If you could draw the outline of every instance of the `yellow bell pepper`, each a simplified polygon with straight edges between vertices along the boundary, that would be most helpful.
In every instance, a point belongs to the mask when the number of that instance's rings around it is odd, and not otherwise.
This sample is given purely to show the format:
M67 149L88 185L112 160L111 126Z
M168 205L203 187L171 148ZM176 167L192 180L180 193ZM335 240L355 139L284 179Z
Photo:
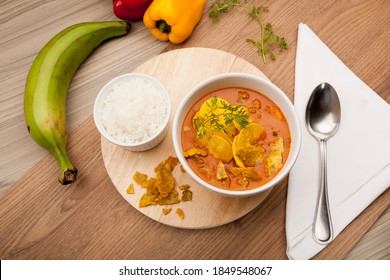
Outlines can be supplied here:
M150 5L144 15L143 20L144 24L156 38L162 41L169 41L175 44L179 44L189 37L195 27L201 18L203 13L204 7L207 1L208 0L154 0Z

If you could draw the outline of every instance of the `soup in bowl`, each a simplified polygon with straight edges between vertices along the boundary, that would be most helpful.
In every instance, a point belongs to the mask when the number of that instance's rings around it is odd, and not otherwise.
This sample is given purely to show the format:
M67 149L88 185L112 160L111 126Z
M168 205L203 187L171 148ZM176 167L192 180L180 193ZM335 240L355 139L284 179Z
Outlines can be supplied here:
M223 195L240 197L254 195L270 189L282 180L291 169L297 157L300 145L301 135L298 117L290 100L283 92L269 81L254 75L241 73L227 73L212 77L195 86L185 97L179 105L174 118L173 127L173 142L176 154L184 169L196 182L208 189Z

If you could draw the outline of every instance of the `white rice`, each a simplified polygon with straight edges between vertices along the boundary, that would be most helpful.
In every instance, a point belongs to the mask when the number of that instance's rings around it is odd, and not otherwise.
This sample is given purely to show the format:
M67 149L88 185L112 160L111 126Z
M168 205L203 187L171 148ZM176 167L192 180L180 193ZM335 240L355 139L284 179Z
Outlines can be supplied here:
M101 117L103 125L108 133L118 141L129 144L136 144L144 141L155 135L166 119L168 111L168 102L167 97L160 92L153 84L141 78L135 78L127 81L121 81L117 84L113 85L104 102L104 106Z

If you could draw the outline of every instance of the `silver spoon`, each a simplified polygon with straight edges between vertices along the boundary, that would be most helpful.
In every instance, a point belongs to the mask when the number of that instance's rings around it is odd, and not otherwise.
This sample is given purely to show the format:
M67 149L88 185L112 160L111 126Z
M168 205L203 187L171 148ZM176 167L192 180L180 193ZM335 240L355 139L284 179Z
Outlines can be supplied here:
M316 208L313 225L313 237L316 242L320 244L327 244L331 242L333 238L333 233L331 217L329 209L329 205L327 185L327 148L326 144L328 139L334 135L339 126L341 115L341 110L338 96L334 88L329 83L320 83L313 91L306 108L306 124L310 133L319 141L320 151L320 158L321 162L320 167L320 185Z

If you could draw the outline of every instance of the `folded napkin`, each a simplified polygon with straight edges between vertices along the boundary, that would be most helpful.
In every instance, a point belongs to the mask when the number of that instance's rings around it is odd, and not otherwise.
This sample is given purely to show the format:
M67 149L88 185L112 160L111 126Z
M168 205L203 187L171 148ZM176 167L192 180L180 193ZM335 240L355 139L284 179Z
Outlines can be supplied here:
M305 124L305 112L307 103L314 88L322 82L328 82L333 86L339 95L341 106L341 123L337 132L327 143L328 167L328 182L329 202L335 237L356 217L383 192L390 186L390 106L345 66L313 32L307 25L300 23L298 33L295 81L295 98L294 103L300 119L302 131L302 140L300 154L289 176L286 218L287 255L291 259L310 259L326 246L317 244L312 237L312 226L319 187L319 145L316 139L309 134Z

